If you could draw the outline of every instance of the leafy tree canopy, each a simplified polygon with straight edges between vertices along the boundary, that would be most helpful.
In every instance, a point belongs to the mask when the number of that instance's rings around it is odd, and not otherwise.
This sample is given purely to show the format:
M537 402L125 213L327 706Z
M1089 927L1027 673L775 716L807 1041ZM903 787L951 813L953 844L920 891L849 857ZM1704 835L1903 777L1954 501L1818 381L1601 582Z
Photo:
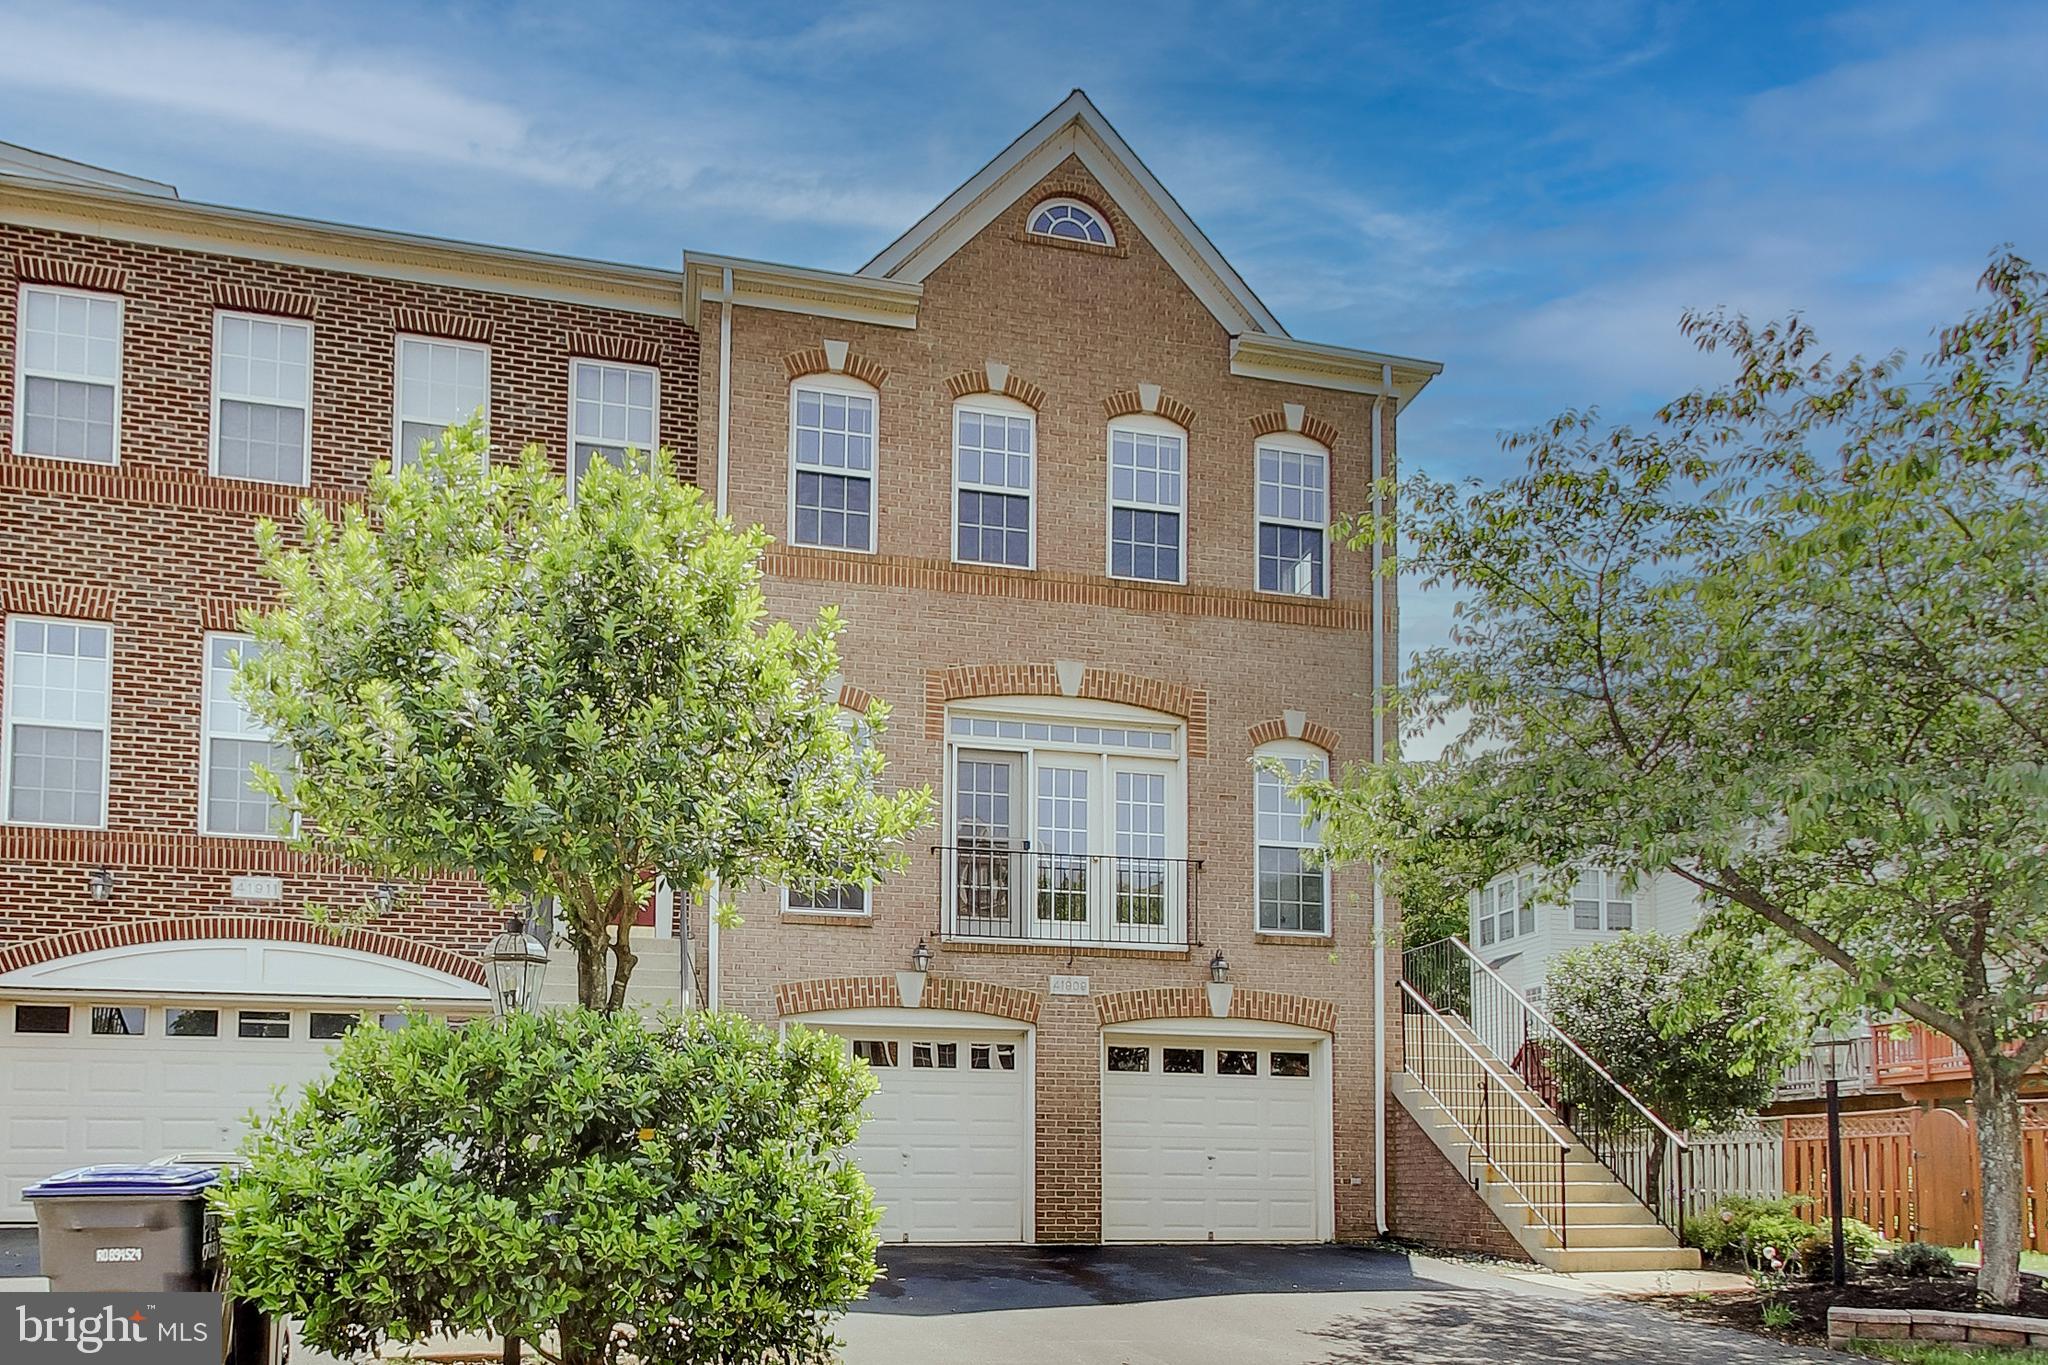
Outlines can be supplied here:
M766 534L733 529L657 454L637 473L595 460L573 497L536 446L514 459L490 458L480 428L460 425L399 474L374 474L368 504L331 517L307 503L297 546L270 523L258 528L265 570L278 586L278 605L247 620L261 647L241 667L238 686L250 709L296 756L291 781L268 780L300 819L300 844L394 879L464 870L506 903L556 896L579 963L579 997L587 1007L618 1008L631 972L630 926L657 876L687 895L715 877L731 884L760 879L806 889L867 881L900 863L899 841L927 818L929 790L882 794L882 754L843 723L836 697L838 613L828 607L807 630L767 616L758 563ZM870 732L882 729L887 710L878 702L863 719Z
M1847 1002L1897 1010L1956 1040L1973 1064L1985 1181L1984 1293L2009 1303L2017 1293L2018 1081L2048 1044L2048 609L2048 502L2041 487L2048 430L2048 279L2009 253L1986 270L1983 306L1943 332L1922 370L1909 373L1901 357L1833 362L1801 320L1759 327L1723 314L1687 317L1686 334L1734 363L1728 383L1674 400L1651 428L1606 427L1590 411L1507 440L1523 470L1488 487L1411 479L1402 487L1408 571L1460 595L1451 643L1419 656L1403 703L1413 723L1469 714L1471 726L1441 760L1353 773L1316 794L1342 849L1398 867L1479 856L1491 868L1595 861L1642 873L1671 869L1722 908L1801 946ZM1391 518L1353 524L1352 540L1395 542Z

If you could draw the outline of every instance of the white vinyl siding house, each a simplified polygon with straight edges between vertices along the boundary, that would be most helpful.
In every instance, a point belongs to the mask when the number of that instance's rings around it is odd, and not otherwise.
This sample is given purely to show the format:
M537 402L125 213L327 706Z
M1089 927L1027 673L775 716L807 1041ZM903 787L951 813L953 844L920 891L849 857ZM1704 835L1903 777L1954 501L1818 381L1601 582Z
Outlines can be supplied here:
M1661 873L1627 889L1615 873L1592 869L1582 871L1565 897L1545 888L1537 868L1525 867L1498 876L1468 895L1467 943L1515 989L1538 999L1551 963L1560 955L1587 944L1611 941L1633 930L1684 936L1698 925L1702 908L1694 887L1673 873Z

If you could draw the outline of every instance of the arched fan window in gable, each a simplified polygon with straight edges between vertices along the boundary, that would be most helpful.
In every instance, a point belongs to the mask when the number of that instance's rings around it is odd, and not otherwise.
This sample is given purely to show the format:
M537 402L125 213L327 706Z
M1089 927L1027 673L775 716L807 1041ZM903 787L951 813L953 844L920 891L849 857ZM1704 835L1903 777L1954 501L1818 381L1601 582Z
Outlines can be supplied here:
M1114 238L1108 226L1097 212L1085 204L1070 198L1053 198L1039 205L1031 218L1030 231L1038 235L1104 246L1114 246Z

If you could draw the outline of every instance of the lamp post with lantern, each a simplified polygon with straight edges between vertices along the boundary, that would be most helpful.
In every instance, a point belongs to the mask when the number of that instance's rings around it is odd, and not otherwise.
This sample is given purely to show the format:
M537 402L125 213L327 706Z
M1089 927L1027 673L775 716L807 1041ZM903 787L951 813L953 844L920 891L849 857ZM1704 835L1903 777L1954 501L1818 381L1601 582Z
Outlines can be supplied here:
M515 914L509 918L504 929L486 947L483 958L494 1011L500 1018L538 1008L548 958L547 945L529 931L527 919Z

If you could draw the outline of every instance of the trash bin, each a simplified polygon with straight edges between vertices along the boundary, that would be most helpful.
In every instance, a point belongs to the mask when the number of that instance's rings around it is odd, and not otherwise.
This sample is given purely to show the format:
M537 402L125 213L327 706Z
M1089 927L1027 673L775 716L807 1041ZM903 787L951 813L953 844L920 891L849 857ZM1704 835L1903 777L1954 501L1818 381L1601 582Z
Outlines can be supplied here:
M55 1292L159 1292L212 1290L218 1250L205 1209L205 1191L219 1179L218 1170L194 1165L98 1165L62 1172L31 1186L22 1193L36 1208L41 1269Z

